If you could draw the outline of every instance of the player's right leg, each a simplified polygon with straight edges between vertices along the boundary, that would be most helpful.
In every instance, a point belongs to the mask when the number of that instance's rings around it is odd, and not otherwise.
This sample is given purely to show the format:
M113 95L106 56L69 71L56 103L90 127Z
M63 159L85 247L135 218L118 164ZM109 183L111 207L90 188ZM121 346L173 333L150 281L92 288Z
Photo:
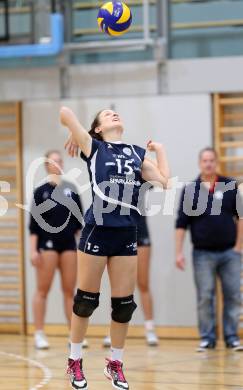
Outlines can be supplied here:
M66 316L70 330L70 326L73 308L73 304L74 290L76 285L77 269L77 251L74 246L72 250L68 249L61 252L60 254L59 267L61 279L61 283L64 297L64 307ZM83 348L87 348L89 343L85 339L83 343ZM70 336L69 338L69 344L70 342Z
M107 258L103 256L96 256L78 251L78 277L77 281L78 289L74 299L73 312L71 322L71 348L68 363L67 373L69 374L71 384L73 389L87 389L88 387L83 371L82 343L84 339L88 326L89 318L92 314L99 304L99 295L101 279L107 262Z

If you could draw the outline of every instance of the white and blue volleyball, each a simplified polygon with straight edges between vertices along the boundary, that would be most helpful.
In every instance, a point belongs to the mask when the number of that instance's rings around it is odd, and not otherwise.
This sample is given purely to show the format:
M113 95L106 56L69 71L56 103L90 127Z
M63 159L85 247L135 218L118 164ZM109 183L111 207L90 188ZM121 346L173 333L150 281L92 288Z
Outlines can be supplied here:
M97 21L99 26L102 31L112 36L119 36L127 32L132 22L132 15L130 9L124 2L116 1L111 1L104 4L100 9L97 17Z

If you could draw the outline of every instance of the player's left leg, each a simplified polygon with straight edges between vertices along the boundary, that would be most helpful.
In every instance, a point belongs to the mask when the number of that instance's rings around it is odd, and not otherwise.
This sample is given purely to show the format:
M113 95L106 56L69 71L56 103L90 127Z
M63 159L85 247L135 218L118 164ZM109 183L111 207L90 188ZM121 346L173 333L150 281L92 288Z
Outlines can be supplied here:
M111 329L110 333L111 337L111 358L106 361L105 375L111 380L114 388L121 389L129 389L128 384L123 373L123 354L126 336L127 336L128 326L129 322L136 307L133 296L137 278L137 256L114 256L109 259L108 264L108 271L111 285L112 307L112 314Z
M138 272L137 283L140 294L140 297L144 314L145 320L145 326L146 338L148 345L154 346L158 344L158 339L154 329L153 312L153 307L152 296L150 290L149 282L150 266L150 260L151 250L150 246L138 246Z

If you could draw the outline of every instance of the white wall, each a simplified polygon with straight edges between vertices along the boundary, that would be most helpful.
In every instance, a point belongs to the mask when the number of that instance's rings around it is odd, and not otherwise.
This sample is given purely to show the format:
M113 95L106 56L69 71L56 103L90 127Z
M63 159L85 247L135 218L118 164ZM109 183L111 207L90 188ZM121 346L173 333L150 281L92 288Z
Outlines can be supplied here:
M166 67L166 75L167 87L165 92L170 94L208 92L212 93L221 92L242 92L243 88L243 77L241 76L243 67L243 57L237 57L205 58L201 59L177 60L169 61Z
M160 93L167 94L207 93L216 92L242 92L243 86L242 70L243 66L243 56L237 57L207 58L200 59L172 60L166 61L159 71L156 62L149 61L145 62L91 64L75 65L68 68L66 80L69 86L66 90L66 96L73 98L137 96L146 96L157 95L159 91L158 83L162 86ZM0 101L13 100L32 100L61 98L59 67L48 67L50 68L22 69L0 69Z
M59 73L57 69L53 67L54 68L44 68L28 69L0 69L0 101L20 100L20 101L28 99L57 98L60 96L59 83Z
M150 138L164 143L167 149L173 175L179 176L180 180L189 180L197 176L197 157L199 149L211 143L211 100L209 94L201 95L185 95L165 97L142 97L134 99L130 97L110 99L101 98L97 99L73 100L62 102L73 108L78 114L85 126L89 125L93 116L99 109L109 107L113 104L124 120L126 131L124 138L128 141L144 146ZM168 325L191 326L196 324L195 297L190 259L190 246L187 241L186 252L188 264L185 274L174 269L174 245L173 241L174 231L174 216L165 216L162 211L157 215L148 219L153 243L153 253L151 265L151 283L155 305L155 320L158 325ZM60 127L58 120L58 110L61 102L52 100L40 102L28 101L24 102L24 143L24 173L26 178L28 169L33 159L42 155L48 149L53 147L62 149L67 131ZM65 321L62 308L62 300L58 278L56 277L48 304L47 323L61 323ZM109 322L109 289L106 274L102 284L102 295L100 308L95 312L92 322L101 324ZM34 272L30 265L28 253L27 215L26 217L26 274L28 321L32 323L31 302L35 284ZM66 171L74 167L79 167L81 163L80 159L72 160L65 156ZM135 313L133 323L142 324L143 319L140 307ZM153 195L158 203L163 203L165 197L157 193ZM87 176L84 165L82 165L83 173L80 182L87 181ZM36 184L44 174L41 170L37 175ZM89 195L85 194L84 198L85 205L88 205Z

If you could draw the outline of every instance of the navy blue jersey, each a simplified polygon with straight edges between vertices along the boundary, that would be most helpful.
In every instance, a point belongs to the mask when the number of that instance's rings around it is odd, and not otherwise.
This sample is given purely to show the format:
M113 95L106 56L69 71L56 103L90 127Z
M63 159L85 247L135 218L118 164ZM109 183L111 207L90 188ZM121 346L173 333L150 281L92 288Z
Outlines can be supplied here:
M34 194L34 199L32 205L29 227L30 233L38 235L40 240L47 240L51 235L57 239L71 240L76 232L82 228L82 205L75 186L69 182L63 181L58 185L56 185L48 182L35 189Z
M192 241L195 248L200 249L216 251L221 251L229 249L235 245L237 234L237 228L236 219L243 216L243 206L242 199L238 190L236 180L231 178L219 175L213 191L210 191L202 182L200 177L185 186L182 192L178 212L178 216L176 222L176 228L180 228L185 229L190 228Z
M86 223L93 225L98 225L119 227L128 226L136 226L140 215L139 204L139 192L143 183L141 173L141 169L145 154L145 149L137 146L120 142L111 142L99 141L93 138L91 153L88 158L81 152L81 156L87 163L92 189L92 204L86 213L84 219Z

